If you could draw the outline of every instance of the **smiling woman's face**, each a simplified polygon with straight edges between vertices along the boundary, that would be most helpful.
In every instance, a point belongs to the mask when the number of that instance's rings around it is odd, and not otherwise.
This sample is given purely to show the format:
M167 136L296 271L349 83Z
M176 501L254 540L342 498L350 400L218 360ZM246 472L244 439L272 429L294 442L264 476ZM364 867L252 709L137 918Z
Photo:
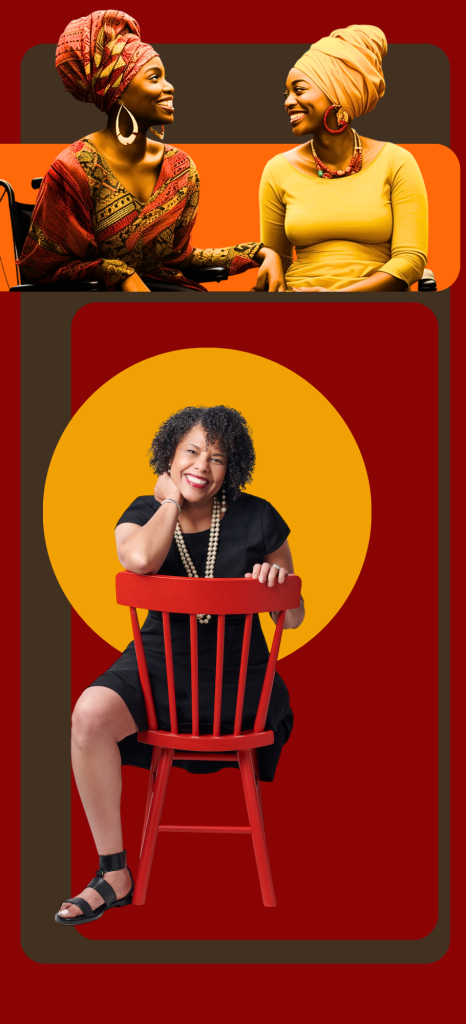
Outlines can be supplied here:
M171 461L171 477L173 481L179 488L184 499L194 504L207 504L212 497L220 490L224 481L228 466L228 459L218 442L207 446L204 430L200 425L196 425L185 436L179 444Z
M323 117L331 102L305 74L296 68L292 68L286 81L285 108L290 118L290 122L294 135L304 135L312 133L321 125Z
M152 124L169 124L173 122L174 116L173 98L174 88L166 79L164 67L159 57L154 56L151 60L146 63L135 76L121 95L120 100L134 116L138 120L145 120Z

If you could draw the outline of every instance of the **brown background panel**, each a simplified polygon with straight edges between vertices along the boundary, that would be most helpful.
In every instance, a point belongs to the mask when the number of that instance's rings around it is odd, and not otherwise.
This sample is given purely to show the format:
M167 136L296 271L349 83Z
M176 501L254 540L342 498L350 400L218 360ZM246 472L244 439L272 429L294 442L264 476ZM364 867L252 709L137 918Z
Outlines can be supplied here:
M288 71L311 44L154 44L164 63L168 77L175 87L175 124L166 129L166 141L171 142L183 138L186 143L292 143L293 138L284 106L283 92ZM432 44L390 44L383 65L387 91L373 112L354 121L354 126L362 135L385 140L449 145L449 61L443 50ZM106 116L91 104L82 103L66 92L55 66L55 43L35 45L24 55L21 66L21 141L25 143L43 143L66 139L69 143L88 133L101 130L106 124Z

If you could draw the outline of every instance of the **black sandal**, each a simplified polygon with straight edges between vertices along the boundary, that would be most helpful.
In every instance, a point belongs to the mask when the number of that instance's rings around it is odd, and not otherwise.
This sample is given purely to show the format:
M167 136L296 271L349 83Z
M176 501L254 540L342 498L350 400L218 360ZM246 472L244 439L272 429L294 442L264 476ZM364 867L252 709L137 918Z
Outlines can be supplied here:
M98 891L104 900L104 904L93 910L88 902L81 897L72 898L64 901L76 905L82 910L82 914L71 918L64 918L58 911L54 920L61 925L74 926L84 924L99 919L108 909L125 906L131 904L134 887L134 882L130 869L128 868L132 883L132 887L125 897L118 899L112 886L104 880L103 876L106 872L118 870L128 867L126 866L126 850L116 854L99 856L99 868L88 886Z

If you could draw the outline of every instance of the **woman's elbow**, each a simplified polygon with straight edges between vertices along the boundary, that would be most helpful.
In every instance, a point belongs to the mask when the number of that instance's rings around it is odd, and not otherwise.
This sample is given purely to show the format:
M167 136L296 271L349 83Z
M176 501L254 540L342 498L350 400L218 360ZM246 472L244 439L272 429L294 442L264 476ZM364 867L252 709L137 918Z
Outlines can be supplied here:
M304 603L302 601L298 609L290 609L285 616L284 627L286 629L296 629L302 624L305 614Z
M408 266L407 271L408 284L411 286L421 279L424 271L427 265L427 255L419 251L412 252L406 257Z
M395 268L407 287L410 287L422 278L422 275L427 264L427 256L423 251L417 250L400 250L392 254L392 258L395 262Z
M120 562L124 569L133 573L143 575L150 572L151 568L148 564L147 559L139 552L128 552L123 548L118 548L118 557Z

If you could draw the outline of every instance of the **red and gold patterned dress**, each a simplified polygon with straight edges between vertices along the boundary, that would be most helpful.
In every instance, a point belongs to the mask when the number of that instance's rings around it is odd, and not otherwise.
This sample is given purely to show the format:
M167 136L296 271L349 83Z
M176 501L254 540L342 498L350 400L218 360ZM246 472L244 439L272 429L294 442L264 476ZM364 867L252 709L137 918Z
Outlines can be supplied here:
M31 220L30 230L18 263L25 281L47 283L94 278L102 280L109 291L119 287L124 278L135 271L143 277L202 291L206 290L183 275L183 269L225 265L230 276L259 265L254 259L262 243L248 243L220 249L194 249L190 239L196 216L199 197L199 177L194 163L186 153L168 145L152 195L147 203L139 200L117 179L107 163L91 141L85 138L67 147L55 160L43 180Z

